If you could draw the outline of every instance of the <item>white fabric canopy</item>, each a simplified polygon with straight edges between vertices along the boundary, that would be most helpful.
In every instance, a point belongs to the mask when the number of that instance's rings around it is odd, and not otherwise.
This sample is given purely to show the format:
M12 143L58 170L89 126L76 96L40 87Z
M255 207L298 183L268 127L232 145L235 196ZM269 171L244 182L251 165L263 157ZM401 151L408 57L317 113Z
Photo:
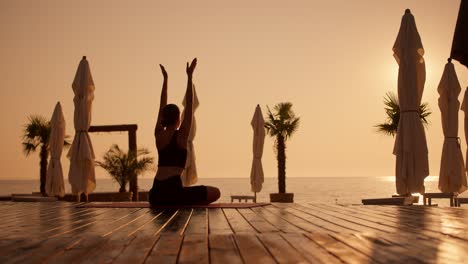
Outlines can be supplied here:
M49 141L50 156L51 156L48 167L46 181L46 193L50 196L58 196L62 197L65 195L65 191L63 175L63 171L61 161L61 157L64 143L65 133L65 121L60 102L59 101L56 105L50 122L51 130Z
M187 158L185 168L181 176L181 179L184 186L194 185L198 180L197 170L196 165L196 158L195 153L194 146L193 142L196 134L196 125L195 112L199 105L199 101L196 92L195 85L193 85L193 104L192 102L193 110L193 117L187 145ZM186 106L186 98L185 95L182 103L185 108ZM184 118L182 114L182 120Z
M261 109L259 105L257 105L254 115L252 119L251 123L253 130L253 159L250 178L251 184L251 188L252 192L260 192L264 181L264 175L261 158L262 159L264 145L265 135L264 120L263 115Z
M454 65L449 61L445 66L445 68L441 80L438 87L438 92L440 95L438 102L441 113L441 117L444 136L445 137L443 147L441 161L438 187L442 192L447 193L453 192L462 193L467 189L466 171L458 137L458 116L460 104L458 99L461 89L455 70Z
M419 111L424 88L426 74L425 70L424 51L419 34L417 30L414 18L409 9L407 9L402 19L398 35L393 47L394 57L399 65L398 80L398 96L400 107L400 116L397 133L394 146L393 154L396 155L396 192L401 195L406 195L410 193L424 193L424 179L429 175L428 152L424 128L420 119L420 115Z
M465 140L468 144L468 86L467 89L465 91L463 100L461 106L461 110L464 111L464 124ZM466 153L466 158L465 169L468 169L468 147Z
M72 86L74 94L74 103L75 107L74 112L74 125L76 133L71 147L68 153L70 160L69 181L71 185L73 194L90 193L94 190L96 185L94 161L95 157L92 145L88 132L91 121L92 102L94 98L94 92L95 88L88 62L84 56L78 67Z

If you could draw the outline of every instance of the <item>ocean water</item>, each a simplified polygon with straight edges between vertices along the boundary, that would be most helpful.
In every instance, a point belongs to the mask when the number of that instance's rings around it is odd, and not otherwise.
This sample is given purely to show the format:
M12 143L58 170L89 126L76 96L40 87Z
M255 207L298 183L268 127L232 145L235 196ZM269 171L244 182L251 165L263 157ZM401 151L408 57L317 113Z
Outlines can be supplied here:
M347 204L361 204L361 199L368 198L388 197L395 193L395 186L394 177L321 177L299 178L289 177L286 181L286 192L294 192L294 201L300 203L321 203L328 204L332 203ZM230 195L254 195L250 190L250 178L201 178L197 184L211 185L220 188L222 195L219 202L230 202ZM0 195L9 195L13 193L29 193L39 190L39 184L38 180L0 180ZM265 178L262 191L257 194L257 202L269 202L269 193L277 192L277 178ZM110 179L97 179L97 183L96 192L113 191L118 191L119 187L117 183ZM437 192L438 177L431 176L426 178L425 184L426 192ZM148 190L151 188L153 179L147 177L139 179L139 186L140 190ZM448 201L444 199L442 200L434 200L434 202L441 206L448 206ZM66 192L70 192L70 185L66 183Z

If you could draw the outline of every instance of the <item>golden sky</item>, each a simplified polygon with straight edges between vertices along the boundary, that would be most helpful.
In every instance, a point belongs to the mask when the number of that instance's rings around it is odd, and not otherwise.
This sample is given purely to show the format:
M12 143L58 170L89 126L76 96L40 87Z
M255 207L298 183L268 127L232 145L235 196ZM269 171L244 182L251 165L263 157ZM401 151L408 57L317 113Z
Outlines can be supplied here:
M394 175L395 158L392 154L394 138L375 133L374 124L384 121L383 97L387 91L396 91L398 65L393 57L392 49L405 9L411 8L425 49L427 77L423 101L428 102L433 112L427 134L431 175L438 175L443 139L437 89L450 49L460 0L379 1L371 0L290 1L268 0L246 1L131 1L111 0L55 1L16 0L0 2L1 102L0 179L37 179L39 174L38 153L26 158L21 151L21 130L29 114L42 114L50 119L56 102L61 101L67 125L67 134L74 135L73 120L73 94L71 86L79 61L84 54L88 57L96 87L92 119L92 125L137 123L138 147L146 147L156 156L153 132L162 81L158 64L164 64L169 74L169 101L181 105L186 85L185 62L195 57L200 61L193 77L201 105L196 113L198 127L195 144L199 177L249 177L252 157L252 130L250 122L258 103L266 113L266 106L285 101L292 101L294 110L301 118L300 128L287 144L287 177L376 176ZM113 142L127 148L127 134L91 134L98 160ZM266 177L277 177L272 138L266 138L263 162ZM454 61L463 92L468 84L468 70ZM63 155L62 160L67 179L69 162ZM466 149L462 123L460 123L463 153ZM98 169L98 177L107 178L106 173ZM463 111L459 120L463 123Z

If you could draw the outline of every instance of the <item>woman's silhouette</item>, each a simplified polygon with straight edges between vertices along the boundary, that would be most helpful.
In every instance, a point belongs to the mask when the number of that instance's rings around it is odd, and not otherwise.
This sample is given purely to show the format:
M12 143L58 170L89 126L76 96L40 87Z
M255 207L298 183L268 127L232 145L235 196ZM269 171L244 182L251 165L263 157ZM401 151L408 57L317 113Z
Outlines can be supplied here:
M164 67L160 65L164 80L161 94L160 107L155 129L155 134L156 146L159 154L158 165L158 169L151 189L149 193L149 201L151 205L164 204L208 204L217 200L220 196L220 192L218 188L209 186L199 186L183 187L180 176L184 169L187 156L187 144L192 121L193 113L192 105L193 101L192 76L197 64L196 57L189 66L188 62L186 69L188 78L186 94L186 105L184 111L184 119L182 123L180 121L180 112L178 107L173 104L167 104L167 88L168 76Z

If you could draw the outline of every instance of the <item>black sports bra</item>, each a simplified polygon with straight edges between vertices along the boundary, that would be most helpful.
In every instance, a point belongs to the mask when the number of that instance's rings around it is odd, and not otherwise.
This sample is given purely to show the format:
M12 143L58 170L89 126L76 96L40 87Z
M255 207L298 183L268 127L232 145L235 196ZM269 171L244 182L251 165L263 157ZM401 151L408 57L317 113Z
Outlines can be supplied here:
M167 146L160 150L158 150L159 157L158 158L158 167L174 167L185 168L185 166L187 155L187 148L181 148L177 143L177 135L178 131L175 131L172 138L170 142Z

